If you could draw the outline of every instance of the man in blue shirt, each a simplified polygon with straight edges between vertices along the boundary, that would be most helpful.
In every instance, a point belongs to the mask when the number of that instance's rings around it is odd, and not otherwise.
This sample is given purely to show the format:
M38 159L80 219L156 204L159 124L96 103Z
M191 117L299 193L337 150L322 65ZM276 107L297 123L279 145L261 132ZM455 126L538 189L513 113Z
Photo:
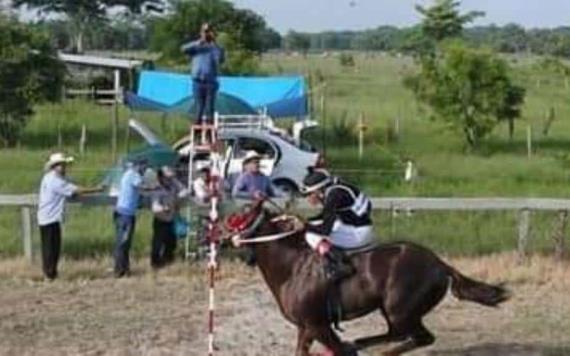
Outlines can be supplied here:
M118 195L113 217L116 233L116 240L114 252L115 265L114 272L116 277L120 278L130 273L129 252L135 228L136 216L140 201L140 193L143 189L143 176L147 166L147 162L143 160L133 161L128 163L128 168L121 178Z
M213 123L214 117L216 95L219 87L217 78L221 67L225 60L225 50L216 43L214 30L207 22L201 26L200 39L183 45L181 49L186 54L192 59L192 66L191 73L193 81L193 93L196 106L196 123L201 124L203 120L204 114L206 114L208 122Z
M48 280L52 280L56 278L58 273L57 269L61 248L61 224L64 220L65 204L66 199L74 196L102 191L102 188L81 188L68 181L66 177L66 171L67 165L73 162L74 158L61 153L55 153L50 156L48 161L45 165L45 173L41 181L39 196L37 216L41 238L42 256L42 267L44 275Z
M243 164L244 170L242 174L238 177L232 190L232 197L238 199L261 200L267 197L275 197L276 195L272 186L271 180L260 171L260 161L261 157L254 151L249 151L246 155Z

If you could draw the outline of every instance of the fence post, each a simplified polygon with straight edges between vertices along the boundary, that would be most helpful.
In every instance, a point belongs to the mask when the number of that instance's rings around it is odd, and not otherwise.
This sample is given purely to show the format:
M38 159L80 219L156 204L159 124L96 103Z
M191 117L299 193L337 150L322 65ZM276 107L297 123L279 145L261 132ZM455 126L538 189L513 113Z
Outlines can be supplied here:
M554 252L555 259L560 262L564 259L565 251L565 238L566 230L568 222L568 211L560 211L558 215L558 224L554 232L552 237L555 243Z
M119 103L115 100L112 107L112 132L111 141L112 159L112 163L116 162L117 156L118 129L119 123Z
M522 209L524 210L519 211L518 220L518 244L519 262L521 263L526 261L527 255L528 242L530 229L530 210L526 209Z
M28 261L32 262L33 258L32 237L32 222L31 209L28 205L21 208L21 214L22 232L24 255Z

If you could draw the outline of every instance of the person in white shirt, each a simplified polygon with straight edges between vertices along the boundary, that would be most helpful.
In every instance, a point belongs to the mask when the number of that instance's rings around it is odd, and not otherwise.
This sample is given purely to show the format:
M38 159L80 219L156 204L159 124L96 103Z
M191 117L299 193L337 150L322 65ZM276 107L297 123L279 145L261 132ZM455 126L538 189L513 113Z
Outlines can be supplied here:
M82 188L75 185L66 179L66 171L67 165L73 162L74 158L61 153L53 153L49 158L44 168L45 173L41 181L39 195L37 218L40 232L42 249L42 262L43 272L48 281L57 278L58 273L57 269L61 248L61 224L64 219L65 202L67 198L83 194L93 193L102 191L102 188Z
M210 187L211 171L211 164L208 162L198 162L196 165L198 176L192 183L192 191L194 196L194 200L196 204L201 205L207 204L209 200L212 196L212 192Z

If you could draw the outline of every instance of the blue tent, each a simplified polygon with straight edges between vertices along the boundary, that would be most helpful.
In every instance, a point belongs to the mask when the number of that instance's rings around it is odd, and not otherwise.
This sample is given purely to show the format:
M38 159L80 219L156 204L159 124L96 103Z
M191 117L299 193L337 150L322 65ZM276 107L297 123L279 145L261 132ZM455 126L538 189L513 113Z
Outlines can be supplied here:
M216 105L216 110L221 114L251 114L264 111L273 118L292 117L302 117L307 115L307 96L304 78L299 76L280 76L278 77L219 77L220 88ZM154 71L142 71L140 75L137 94L127 93L126 102L133 110L148 110L175 113L186 113L193 112L194 102L191 88L192 82L190 76L177 73Z

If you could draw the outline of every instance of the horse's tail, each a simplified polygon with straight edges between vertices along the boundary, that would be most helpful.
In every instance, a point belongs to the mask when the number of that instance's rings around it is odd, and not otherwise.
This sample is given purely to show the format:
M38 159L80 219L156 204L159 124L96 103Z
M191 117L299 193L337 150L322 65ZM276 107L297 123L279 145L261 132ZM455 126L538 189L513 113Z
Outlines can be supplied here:
M452 281L451 288L453 295L460 300L467 300L491 307L495 307L501 303L506 301L510 298L511 294L502 284L497 285L493 285L472 279L462 274L452 267L448 265L446 265Z

